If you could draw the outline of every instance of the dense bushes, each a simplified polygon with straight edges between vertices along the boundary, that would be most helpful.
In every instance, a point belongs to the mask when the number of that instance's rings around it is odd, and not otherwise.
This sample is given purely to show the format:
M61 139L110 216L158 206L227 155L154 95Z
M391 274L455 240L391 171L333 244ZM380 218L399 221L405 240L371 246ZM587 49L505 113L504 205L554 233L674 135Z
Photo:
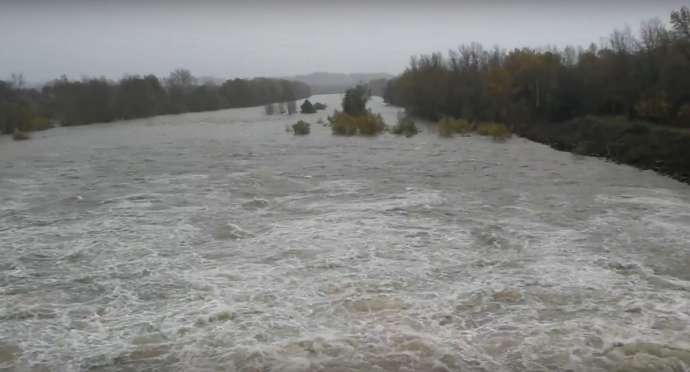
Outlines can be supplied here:
M440 135L444 137L450 137L456 134L464 135L468 134L472 132L474 128L467 120L461 119L455 119L448 117L444 117L437 123L437 127Z
M379 134L385 130L385 124L381 116L370 112L366 112L362 115L356 116L351 115L345 112L336 111L333 116L328 118L330 122L331 128L334 135L351 136L357 135L370 136Z
M511 137L512 135L511 131L503 124L499 123L479 123L477 126L477 133L484 136L489 136L496 140L505 140Z
M690 132L639 121L632 121L618 117L603 117L588 116L561 123L520 125L515 127L515 131L522 136L540 142L548 144L557 150L570 151L584 155L606 157L616 161L647 169L654 169L686 182L690 181L690 148Z
M444 117L436 124L440 135L446 137L450 137L456 134L464 135L468 135L472 133L476 133L483 136L489 136L496 140L505 140L511 137L512 135L511 131L504 124L488 122L470 123L466 120L462 119L455 119L447 117Z
M358 135L367 136L371 136L379 134L385 130L386 126L381 115L374 114L366 109L366 104L370 97L365 86L360 85L347 90L342 102L343 111L340 112L336 110L332 116L328 117L333 135L350 136Z
M418 130L414 121L411 117L403 114L399 114L398 117L398 123L391 129L391 133L398 135L404 135L407 137L411 137L417 134Z
M304 121L300 120L292 126L292 132L296 135L308 135L310 132L310 124Z

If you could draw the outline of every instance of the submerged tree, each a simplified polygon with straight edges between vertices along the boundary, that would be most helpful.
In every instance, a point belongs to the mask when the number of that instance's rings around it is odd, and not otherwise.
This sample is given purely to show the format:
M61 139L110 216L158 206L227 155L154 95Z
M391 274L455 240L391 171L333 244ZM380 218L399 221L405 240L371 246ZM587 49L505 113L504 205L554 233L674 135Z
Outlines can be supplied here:
M290 101L287 103L287 107L288 115L292 115L297 113L297 105L296 101Z
M355 87L347 90L343 99L342 105L344 112L352 116L362 116L367 114L366 105L370 97L368 89L365 85L359 85Z
M301 106L301 113L304 114L312 114L316 113L316 109L315 108L309 100L307 98Z

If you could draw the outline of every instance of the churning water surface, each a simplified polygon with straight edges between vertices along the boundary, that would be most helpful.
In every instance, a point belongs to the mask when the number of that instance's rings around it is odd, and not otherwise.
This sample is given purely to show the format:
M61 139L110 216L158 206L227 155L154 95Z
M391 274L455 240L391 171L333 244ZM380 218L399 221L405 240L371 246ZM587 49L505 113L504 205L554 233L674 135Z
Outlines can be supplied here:
M262 108L246 108L37 132L28 143L0 138L0 370L17 371L568 371L686 371L690 366L690 187L654 173L561 152L516 137L503 144L479 137L440 138L427 126L417 137L342 138L315 122L327 114L266 117ZM312 121L312 135L299 138L285 132L285 126L301 118ZM369 105L392 125L398 110L375 99ZM333 108L339 106L339 95L315 97Z

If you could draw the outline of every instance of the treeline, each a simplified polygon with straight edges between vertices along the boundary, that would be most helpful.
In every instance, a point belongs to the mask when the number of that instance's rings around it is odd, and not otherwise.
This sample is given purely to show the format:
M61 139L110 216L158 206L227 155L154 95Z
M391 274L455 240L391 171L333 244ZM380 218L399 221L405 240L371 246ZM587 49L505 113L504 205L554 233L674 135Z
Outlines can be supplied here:
M638 35L634 35L629 28L613 32L607 41L598 46L593 44L587 49L577 48L517 49L508 51L498 48L488 50L477 44L464 45L444 56L438 53L413 58L404 73L387 84L384 94L386 102L405 107L414 114L435 120L447 116L475 121L493 121L515 124L560 122L586 115L620 116L663 124L690 128L690 11L686 7L672 13L669 26L657 19L643 22Z
M152 75L141 76L137 75L127 76L116 82L102 78L70 80L65 77L52 81L40 89L27 89L21 76L13 75L11 81L0 81L0 133L7 134L22 131L44 129L54 123L67 126L148 117L156 115L206 111L231 108L258 106L274 102L288 102L310 96L310 87L304 83L277 79L258 78L249 80L243 79L228 80L221 84L200 81L187 70L181 69L173 72L164 80Z

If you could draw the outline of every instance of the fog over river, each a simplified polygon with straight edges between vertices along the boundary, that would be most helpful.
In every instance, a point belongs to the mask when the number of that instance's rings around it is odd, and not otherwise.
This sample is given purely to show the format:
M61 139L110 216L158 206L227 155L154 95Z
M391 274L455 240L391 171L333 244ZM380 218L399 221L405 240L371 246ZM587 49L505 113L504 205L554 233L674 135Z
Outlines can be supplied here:
M417 137L337 137L315 121L327 114L268 117L257 107L34 132L32 141L14 142L7 136L0 138L0 371L485 371L687 371L690 367L690 187L655 173L562 152L517 137L500 144L483 137L441 138L427 125ZM300 137L286 133L285 126L301 118L312 122L312 135ZM398 110L375 98L369 105L393 125ZM333 109L339 106L340 95L313 97Z

